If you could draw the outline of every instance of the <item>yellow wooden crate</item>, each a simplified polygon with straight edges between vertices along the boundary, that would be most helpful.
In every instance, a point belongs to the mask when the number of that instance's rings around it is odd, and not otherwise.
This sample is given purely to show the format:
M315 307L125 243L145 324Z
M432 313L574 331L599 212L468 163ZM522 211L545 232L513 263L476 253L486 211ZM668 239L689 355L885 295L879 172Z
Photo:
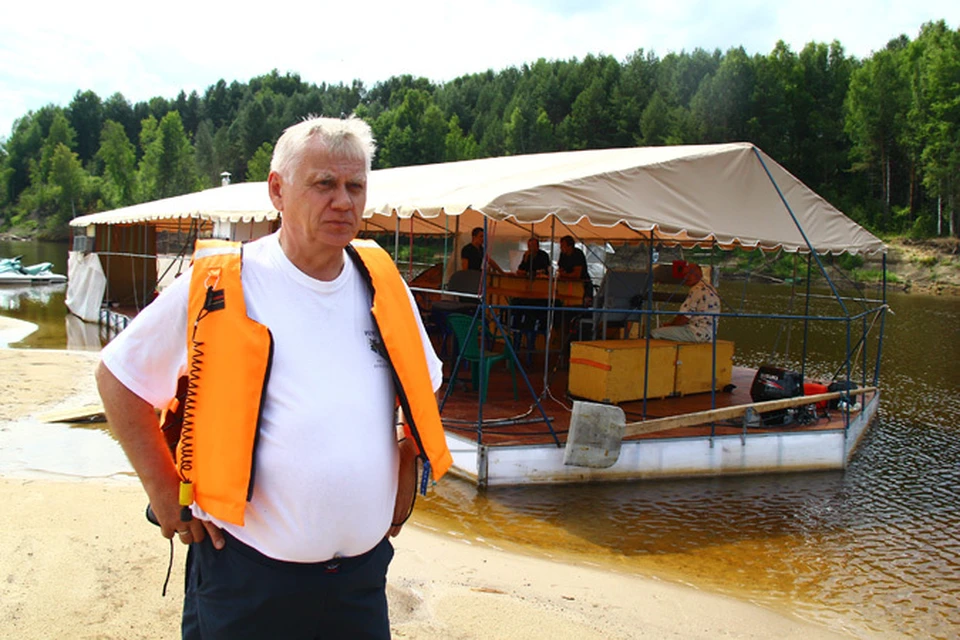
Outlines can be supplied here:
M674 390L676 394L683 395L695 393L707 392L711 390L713 356L713 348L712 343L684 343L677 343L676 372ZM716 386L718 390L731 383L732 375L732 359L734 348L734 342L723 340L716 340Z
M643 398L646 360L646 340L603 340L571 343L568 388L571 395L601 402L616 403ZM649 381L647 388L647 398L666 397L674 392L675 367L677 343L663 340L650 340Z

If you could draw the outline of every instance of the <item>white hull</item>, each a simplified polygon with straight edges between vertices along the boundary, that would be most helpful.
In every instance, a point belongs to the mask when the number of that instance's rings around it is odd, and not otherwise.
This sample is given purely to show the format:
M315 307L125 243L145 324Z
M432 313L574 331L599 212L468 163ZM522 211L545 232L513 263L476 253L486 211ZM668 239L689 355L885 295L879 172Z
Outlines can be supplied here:
M606 469L565 466L563 462L563 448L552 445L486 446L448 432L446 438L454 460L451 472L485 486L500 486L530 484L549 484L753 474L844 469L865 432L876 416L880 395L877 391L859 414L852 415L847 429L807 431L787 430L776 433L748 433L744 435L664 438L623 441L618 463Z

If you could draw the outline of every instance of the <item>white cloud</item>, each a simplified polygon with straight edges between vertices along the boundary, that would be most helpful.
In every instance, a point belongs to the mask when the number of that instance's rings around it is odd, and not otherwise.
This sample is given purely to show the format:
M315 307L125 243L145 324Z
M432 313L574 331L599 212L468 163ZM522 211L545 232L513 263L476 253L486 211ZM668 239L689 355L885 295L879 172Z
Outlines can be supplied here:
M181 90L202 92L219 79L244 81L274 69L299 73L306 82L348 83L357 77L369 85L404 72L442 82L464 74L515 66L543 57L549 59L582 58L589 53L611 55L621 60L641 47L662 57L670 52L743 46L750 53L768 53L781 38L797 52L808 42L839 40L849 54L865 57L902 33L914 38L923 22L944 18L953 29L960 23L960 2L890 0L876 1L809 0L799 3L774 3L758 0L640 2L625 0L475 0L469 4L433 0L403 3L376 0L350 5L345 12L304 2L260 3L252 7L203 1L156 4L108 1L90 3L58 2L35 5L20 3L8 8L0 32L0 135L7 134L14 119L48 103L67 106L76 92L91 89L104 99L118 90L133 102L156 96L173 98Z

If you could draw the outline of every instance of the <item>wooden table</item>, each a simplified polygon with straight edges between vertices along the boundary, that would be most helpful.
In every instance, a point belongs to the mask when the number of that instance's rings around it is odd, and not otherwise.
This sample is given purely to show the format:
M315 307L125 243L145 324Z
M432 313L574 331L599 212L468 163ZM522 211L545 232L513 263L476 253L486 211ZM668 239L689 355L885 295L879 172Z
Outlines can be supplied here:
M510 273L488 274L487 291L488 295L510 298L516 298L546 300L550 300L550 279L544 276L538 276L534 278ZM554 299L561 301L565 304L578 306L582 304L584 295L584 281L579 279L554 279Z

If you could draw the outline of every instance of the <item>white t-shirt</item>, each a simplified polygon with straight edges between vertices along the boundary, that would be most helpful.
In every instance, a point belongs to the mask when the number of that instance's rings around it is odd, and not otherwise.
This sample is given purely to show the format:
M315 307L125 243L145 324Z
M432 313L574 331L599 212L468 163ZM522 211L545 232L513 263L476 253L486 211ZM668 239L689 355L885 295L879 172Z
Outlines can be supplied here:
M373 348L372 340L379 340L370 311L372 297L351 259L345 255L343 272L328 283L310 278L288 261L275 234L244 245L242 280L248 316L270 328L274 341L274 353L256 450L254 493L246 510L244 527L216 521L194 506L196 516L212 520L240 540L272 558L297 562L313 562L362 554L377 544L389 530L396 493L398 462L395 426L395 392L388 364ZM186 371L187 300L190 276L189 270L169 287L102 351L103 363L126 387L157 408L165 406L174 395L177 377ZM434 391L442 381L441 365L420 323L420 330ZM419 320L414 301L407 291L415 316Z

